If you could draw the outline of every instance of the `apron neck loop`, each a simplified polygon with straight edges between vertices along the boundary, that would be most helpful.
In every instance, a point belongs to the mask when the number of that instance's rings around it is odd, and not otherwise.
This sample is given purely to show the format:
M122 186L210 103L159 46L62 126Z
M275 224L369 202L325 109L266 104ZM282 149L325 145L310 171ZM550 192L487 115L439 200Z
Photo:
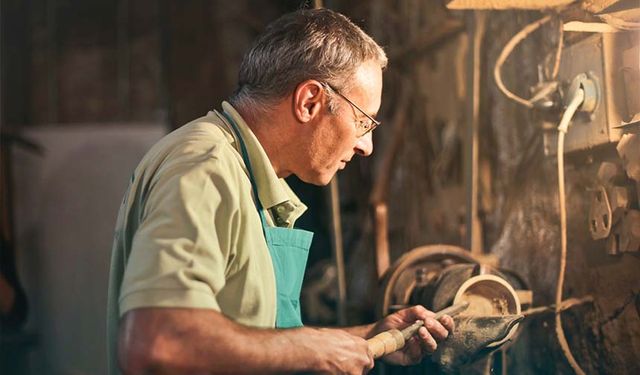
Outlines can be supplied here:
M222 110L222 114L231 125L231 129L234 133L239 142L240 146L240 150L242 155L243 160L247 168L252 188L255 198L255 204L258 211L260 215L263 226L263 228L267 226L266 219L260 199L257 184L255 180L251 163L246 145L242 137L238 126L233 118L229 114Z

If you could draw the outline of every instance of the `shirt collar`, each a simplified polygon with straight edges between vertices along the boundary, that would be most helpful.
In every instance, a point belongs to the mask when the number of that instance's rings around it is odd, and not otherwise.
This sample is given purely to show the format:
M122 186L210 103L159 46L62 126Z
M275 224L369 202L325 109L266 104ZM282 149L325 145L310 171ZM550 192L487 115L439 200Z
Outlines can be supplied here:
M230 103L224 101L222 104L222 110L235 121L241 136L246 146L254 177L258 190L259 199L263 207L272 213L275 219L277 225L288 226L292 226L296 219L304 213L307 208L300 200L290 188L284 179L278 177L265 151L255 135L241 116L233 107ZM236 149L240 152L239 145L235 145ZM220 116L226 122L225 116ZM231 134L236 138L232 131Z

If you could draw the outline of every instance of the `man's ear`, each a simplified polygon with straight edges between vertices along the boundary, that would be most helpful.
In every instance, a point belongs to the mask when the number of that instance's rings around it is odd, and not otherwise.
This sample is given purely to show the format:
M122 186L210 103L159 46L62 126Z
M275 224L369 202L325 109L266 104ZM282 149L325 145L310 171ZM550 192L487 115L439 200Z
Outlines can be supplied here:
M293 111L297 121L303 123L307 123L319 115L323 109L325 101L324 102L325 91L320 83L315 80L308 80L299 84L296 88L293 94Z

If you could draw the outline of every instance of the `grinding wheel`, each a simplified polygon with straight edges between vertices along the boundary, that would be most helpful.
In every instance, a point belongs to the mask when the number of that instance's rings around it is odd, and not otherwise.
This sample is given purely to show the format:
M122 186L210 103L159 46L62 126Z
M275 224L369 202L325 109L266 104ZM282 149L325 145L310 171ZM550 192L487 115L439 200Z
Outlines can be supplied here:
M521 306L519 298L512 286L503 279L497 276L485 274L472 277L464 282L457 292L454 298L454 303L469 302L469 308L462 313L461 316L492 317L497 317L511 315L520 315L521 311ZM488 347L498 346L510 339L514 335L517 330L518 324L514 324L510 329L509 333L502 339L491 343Z

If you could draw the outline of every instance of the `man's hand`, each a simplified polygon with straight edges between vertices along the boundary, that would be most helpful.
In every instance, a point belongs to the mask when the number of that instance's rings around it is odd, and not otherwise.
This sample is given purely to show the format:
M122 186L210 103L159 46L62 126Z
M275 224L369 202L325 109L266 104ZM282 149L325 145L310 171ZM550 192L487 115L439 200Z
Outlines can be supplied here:
M418 331L413 337L409 339L403 349L382 358L391 364L404 365L412 365L420 362L425 355L433 353L437 347L437 342L441 341L447 338L449 333L453 331L454 325L453 319L447 315L443 316L439 321L432 318L435 314L422 306L418 305L399 311L386 317L375 324L371 333L372 336L390 329L396 329L401 330L412 324L417 320L423 320L425 324Z
M368 350L368 344L363 338L350 334L345 331L337 329L305 329L304 336L305 345L308 345L311 350L315 352L316 357L319 362L312 367L316 367L319 373L334 374L365 374L374 367L374 361Z

